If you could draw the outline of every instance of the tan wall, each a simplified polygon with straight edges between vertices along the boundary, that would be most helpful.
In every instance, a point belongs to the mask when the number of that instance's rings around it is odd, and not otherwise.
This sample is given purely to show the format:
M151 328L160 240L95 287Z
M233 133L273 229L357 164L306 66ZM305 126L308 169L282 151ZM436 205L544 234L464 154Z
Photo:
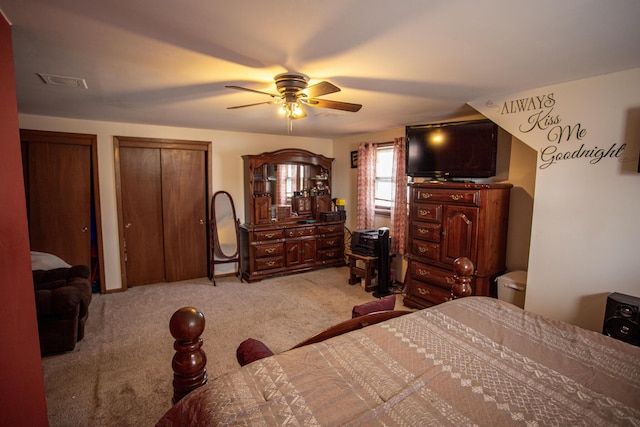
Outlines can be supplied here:
M497 180L506 180L514 184L510 206L509 229L509 236L507 248L507 270L513 270L526 269L528 264L530 228L531 228L536 158L535 152L523 143L505 132L500 138ZM406 128L400 127L381 132L354 135L334 140L334 152L337 164L340 159L340 167L335 176L337 182L347 182L339 188L343 191L335 196L346 199L347 209L347 226L354 229L356 223L355 214L357 203L357 169L349 169L350 152L356 150L359 142L391 142L394 138L404 136ZM403 281L407 263L400 257L396 257L394 261L394 268L396 272L396 280ZM375 228L389 226L390 218L377 216L375 220ZM452 118L448 121L469 120L483 118L481 115Z
M607 296L613 291L640 297L640 264L637 259L640 248L640 229L637 225L637 213L640 209L640 175L637 170L640 150L640 68L632 70L474 101L471 105L522 141L536 153L535 194L534 198L525 308L551 317L601 332ZM552 151L563 156L550 165L544 153ZM607 152L613 146L614 153L599 160L587 153ZM524 175L518 178L529 182L532 178ZM524 149L519 153L529 158ZM561 130L564 136L558 140Z
M518 127L522 120L511 123L484 99L470 104L515 136L510 144L508 180L515 184L510 211L507 269L529 269L526 308L594 330L601 328L607 294L614 291L640 296L637 278L640 274L640 265L635 258L640 248L640 228L633 226L637 221L634 215L640 208L640 182L637 167L640 137L637 122L640 99L640 69L625 72L533 90L510 96L534 96L542 92L554 92L563 103L562 117L569 123L581 122L589 131L590 145L629 144L624 159L601 162L596 166L566 161L563 166L542 170L531 165L536 162L543 143L531 134L523 134ZM112 136L119 135L204 140L213 140L212 161L213 167L212 190L225 189L238 201L238 213L242 214L242 179L240 155L291 147L302 148L336 158L334 165L333 196L347 200L347 226L355 227L356 185L356 169L350 169L350 152L356 150L358 142L369 141L386 142L404 134L404 127L368 134L354 135L333 140L276 136L77 120L21 115L20 126L24 128L71 132L94 133L98 135L103 232L105 239L105 265L108 289L118 289L120 273L115 208Z
M244 222L244 203L243 198L244 184L242 154L258 154L283 148L301 148L330 157L333 155L331 141L326 139L244 133L197 129L71 119L29 115L19 116L21 128L52 131L97 134L100 189L104 248L106 290L111 291L122 289L119 251L113 140L113 136L126 136L206 141L212 141L211 159L212 173L210 186L212 194L219 190L228 191L234 199L238 216ZM231 264L219 267L221 272L226 268L232 268Z

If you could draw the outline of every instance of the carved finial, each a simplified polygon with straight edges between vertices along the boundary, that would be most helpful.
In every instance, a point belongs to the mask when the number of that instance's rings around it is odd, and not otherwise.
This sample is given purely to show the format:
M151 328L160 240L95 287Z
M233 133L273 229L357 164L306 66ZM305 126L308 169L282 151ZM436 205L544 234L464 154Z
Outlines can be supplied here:
M205 326L205 319L202 312L192 307L183 307L175 312L170 319L169 327L171 334L175 339L174 348L176 352L172 361L172 366L174 373L173 387L175 392L172 401L173 405L191 391L207 383L206 363L207 359L202 347L203 341L201 337Z
M474 271L474 266L471 260L465 257L460 257L455 260L453 264L454 278L455 282L452 286L451 292L453 299L471 295L473 291L470 285Z

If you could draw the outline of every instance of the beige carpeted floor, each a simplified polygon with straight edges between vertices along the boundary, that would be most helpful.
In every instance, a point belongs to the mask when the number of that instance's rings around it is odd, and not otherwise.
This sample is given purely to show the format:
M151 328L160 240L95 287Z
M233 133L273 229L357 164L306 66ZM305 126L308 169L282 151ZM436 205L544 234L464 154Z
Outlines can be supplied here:
M208 357L207 369L209 377L213 378L238 367L234 353L239 343L249 337L261 340L277 353L284 351L312 335L351 317L351 310L354 305L376 299L357 285L348 285L348 267L324 269L312 272L275 278L250 284L242 283L235 277L219 278L215 288L207 278L190 281L142 286L129 289L125 292L102 295L94 294L84 338L72 352L42 358L50 426L152 426L171 405L173 340L168 330L169 317L181 306L194 306L205 314L204 349ZM402 297L398 294L395 308L403 310Z

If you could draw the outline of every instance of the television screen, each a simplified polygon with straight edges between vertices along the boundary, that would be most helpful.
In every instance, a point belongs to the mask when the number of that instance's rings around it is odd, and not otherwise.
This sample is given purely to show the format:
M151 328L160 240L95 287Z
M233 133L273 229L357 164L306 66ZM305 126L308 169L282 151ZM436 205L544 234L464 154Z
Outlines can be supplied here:
M496 162L498 126L489 120L479 120L481 121L446 123L430 125L406 126L406 175L413 177L424 177L440 179L455 178L487 178L496 175Z

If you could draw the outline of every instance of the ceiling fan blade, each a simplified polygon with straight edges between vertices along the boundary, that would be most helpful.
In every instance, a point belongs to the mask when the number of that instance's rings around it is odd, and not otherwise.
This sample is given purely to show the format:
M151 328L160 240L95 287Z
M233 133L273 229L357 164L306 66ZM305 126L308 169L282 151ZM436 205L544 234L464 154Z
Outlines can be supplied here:
M313 98L341 91L340 88L326 81L323 81L313 85L301 90L300 93L305 94L309 98Z
M302 100L305 104L310 106L322 108L327 108L340 110L352 112L357 112L362 108L362 104L356 104L337 101L318 99L313 98L313 99Z
M229 88L239 90L247 91L256 93L270 96L274 98L280 98L280 96L256 90L238 86L228 85L227 84L226 88Z
M237 109L242 108L259 105L268 104L275 104L279 102L275 101L267 101L265 102L264 102L249 104L231 107L227 107L227 109Z

